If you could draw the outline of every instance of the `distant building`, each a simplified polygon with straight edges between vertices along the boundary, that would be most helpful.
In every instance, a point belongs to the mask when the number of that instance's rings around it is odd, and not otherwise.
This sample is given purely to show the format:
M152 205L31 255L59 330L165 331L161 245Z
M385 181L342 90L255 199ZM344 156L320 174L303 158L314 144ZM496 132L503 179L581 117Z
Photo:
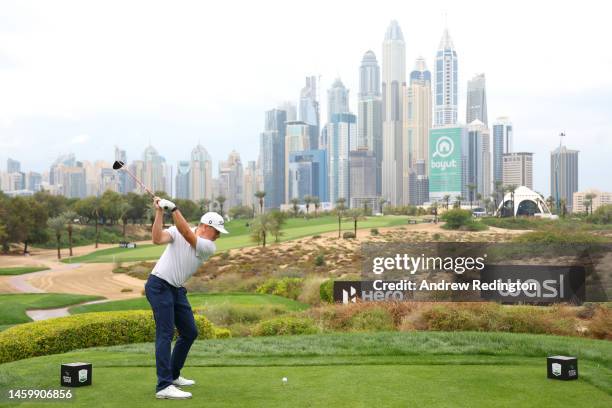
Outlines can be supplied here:
M457 124L458 101L458 59L454 46L447 29L445 29L436 55L435 64L435 87L434 110L434 120L435 126L444 126Z
M376 190L376 157L373 151L367 149L367 147L362 147L349 153L349 175L350 185L349 192L350 202L346 203L352 208L362 208L364 203L376 202L378 197ZM369 206L371 210L375 206Z
M7 173L17 173L21 172L21 166L19 161L9 158L7 160Z
M468 80L467 91L466 120L468 124L473 122L475 120L479 120L486 126L488 126L486 95L485 76L484 74L477 74L470 80Z
M310 142L311 141L310 134L310 125L302 121L296 121L294 122L287 122L286 126L285 149L284 157L285 157L284 167L285 169L284 185L285 195L284 202L287 203L291 200L289 193L289 161L291 153L296 152L310 150L317 150L311 147Z
M246 166L244 167L243 184L243 192L242 205L250 207L259 211L259 204L258 200L255 196L255 194L259 189L257 178L257 166L255 161L248 161Z
M568 150L566 146L561 146L551 152L551 186L550 190L556 206L561 206L561 201L564 199L568 212L573 212L573 194L578 191L578 160L579 150Z
M281 208L280 206L285 200L285 139L289 112L279 109L273 109L265 112L265 120L264 131L260 136L260 162L262 182L263 184L262 189L266 194L264 201L265 209Z
M488 149L489 129L479 120L475 120L468 125L468 137L466 170L466 184L475 186L473 190L467 189L467 193L466 200L472 202L477 201L479 193L482 197L488 197L490 189L490 165L489 163L490 153Z
M288 203L292 199L297 199L302 203L305 196L318 197L319 201L327 201L327 184L328 180L327 171L327 159L325 150L319 149L317 150L297 151L290 153L289 164L289 179L288 186L289 198Z
M349 153L351 150L351 142L356 143L356 118L354 114L346 113L333 115L331 122L327 126L328 141L327 152L328 156L329 188L329 199L333 204L340 198L344 198L347 206L349 205Z
M205 199L213 200L212 160L212 158L207 151L202 145L199 144L194 147L191 153L189 180L189 189L190 199L195 202Z
M299 114L299 120L309 125L309 149L317 149L319 140L320 122L319 103L317 97L317 80L315 76L306 77L306 85L301 91L300 97Z
M331 121L332 115L337 114L349 112L349 90L345 87L339 77L334 82L331 87L328 91L328 121Z
M503 155L513 152L513 125L507 117L498 117L493 125L493 183L499 182L503 182Z
M243 168L240 156L235 150L232 150L229 155L227 161L219 161L219 194L225 197L224 209L228 210L231 208L242 205L243 191Z
M533 190L533 153L523 152L514 152L514 153L503 154L503 186L506 187L511 185L518 186L525 186Z
M176 179L175 183L176 187L176 198L185 199L190 199L190 161L179 161L177 164Z
M429 202L429 179L426 173L427 164L426 164L425 160L417 160L415 164L416 174L414 201L412 204L417 205L422 205L427 202Z
M603 192L599 190L593 189L588 189L582 192L573 192L573 213L582 213L586 212L587 208L587 195L593 196L589 205L589 212L597 210L600 206L605 205L612 205L612 192Z

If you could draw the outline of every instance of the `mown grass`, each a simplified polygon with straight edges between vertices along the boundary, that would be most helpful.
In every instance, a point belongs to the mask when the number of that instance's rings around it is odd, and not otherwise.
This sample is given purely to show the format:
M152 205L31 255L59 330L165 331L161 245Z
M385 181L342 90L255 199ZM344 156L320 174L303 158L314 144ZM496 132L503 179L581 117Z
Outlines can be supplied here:
M40 294L0 294L0 325L9 325L28 322L32 320L27 315L25 312L30 309L47 309L58 308L94 300L102 299L102 297L97 296L45 293Z
M280 307L288 311L297 311L304 310L310 306L299 302L279 296L264 294L242 293L224 293L214 294L190 293L187 298L194 309L220 305L242 305L256 307L262 307L271 305ZM69 309L70 313L75 314L93 312L128 310L150 310L150 305L145 297L139 298L107 302L88 305L76 306Z
M192 348L183 374L198 381L190 390L195 395L192 400L180 402L181 406L260 406L273 407L296 406L347 406L510 407L523 406L558 407L560 401L569 406L608 407L612 401L612 342L538 335L490 333L423 333L417 332L317 335L197 341ZM70 406L83 407L102 403L107 406L149 407L153 399L155 379L154 344L146 343L84 350L8 363L1 366L0 381L8 388L57 388L59 363L84 360L93 363L93 386L73 389L76 397ZM579 380L567 382L546 379L546 356L555 354L575 355L579 360ZM282 385L281 377L288 377L288 385ZM31 406L45 406L37 401Z
M81 262L127 262L158 259L165 246L149 245L142 245L134 249L112 248L96 251L85 256L63 259L64 263ZM279 238L280 242L337 230L338 226L337 218L332 216L324 216L317 218L306 219L300 218L289 218L282 230L282 234ZM215 241L218 252L230 249L246 247L256 245L251 239L247 220L233 220L225 225L231 233ZM378 228L406 224L408 218L404 216L381 216L379 217L370 217L358 222L358 229L365 229ZM342 231L353 231L353 221L347 219L342 224ZM273 243L275 237L268 237L268 244Z
M0 268L0 275L18 275L46 270L51 269L45 266L36 266L34 267L18 267Z

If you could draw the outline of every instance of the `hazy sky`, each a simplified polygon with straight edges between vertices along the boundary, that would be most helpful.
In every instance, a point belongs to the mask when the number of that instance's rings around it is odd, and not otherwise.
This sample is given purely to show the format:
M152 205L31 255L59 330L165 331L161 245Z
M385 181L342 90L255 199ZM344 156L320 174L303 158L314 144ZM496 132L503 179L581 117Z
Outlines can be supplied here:
M381 63L382 42L389 21L398 20L405 38L408 71L412 70L416 56L424 56L431 70L446 18L459 58L460 99L459 118L464 122L466 81L478 72L486 73L489 123L499 116L510 116L515 128L515 151L534 151L534 188L549 194L549 155L559 142L558 133L566 131L565 145L580 150L580 190L591 186L612 192L609 164L612 152L612 60L610 11L599 1L564 2L516 1L253 1L235 2L183 1L0 1L0 165L4 171L8 156L22 161L22 170L44 171L60 153L74 152L79 160L113 160L113 145L127 149L128 160L139 159L149 141L171 163L188 158L191 150L199 140L213 156L215 171L219 159L225 159L232 149L238 150L244 163L257 158L265 111L288 99L296 103L306 75L321 75L320 97L322 121L326 120L326 90L338 75L350 90L350 110L356 111L358 68L364 52L371 48Z

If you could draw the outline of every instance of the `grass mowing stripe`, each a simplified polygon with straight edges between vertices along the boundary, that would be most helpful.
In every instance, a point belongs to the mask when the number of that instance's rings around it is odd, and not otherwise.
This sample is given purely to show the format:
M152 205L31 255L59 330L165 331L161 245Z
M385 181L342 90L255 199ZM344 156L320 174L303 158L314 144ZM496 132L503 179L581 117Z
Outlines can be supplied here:
M37 266L35 267L16 267L4 268L0 268L0 275L18 275L35 272L46 270L48 270L51 268L44 266Z

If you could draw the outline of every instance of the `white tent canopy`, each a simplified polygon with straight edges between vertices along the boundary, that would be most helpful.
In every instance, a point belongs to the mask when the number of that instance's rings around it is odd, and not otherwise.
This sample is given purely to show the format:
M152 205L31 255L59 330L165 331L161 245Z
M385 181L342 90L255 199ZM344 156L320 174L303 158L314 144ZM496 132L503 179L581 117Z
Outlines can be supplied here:
M544 199L541 195L525 186L518 186L514 192L514 216L520 215L537 216L547 218L557 218L551 212ZM495 215L508 216L512 215L512 205L513 195L511 192L507 192L504 197L497 210Z

